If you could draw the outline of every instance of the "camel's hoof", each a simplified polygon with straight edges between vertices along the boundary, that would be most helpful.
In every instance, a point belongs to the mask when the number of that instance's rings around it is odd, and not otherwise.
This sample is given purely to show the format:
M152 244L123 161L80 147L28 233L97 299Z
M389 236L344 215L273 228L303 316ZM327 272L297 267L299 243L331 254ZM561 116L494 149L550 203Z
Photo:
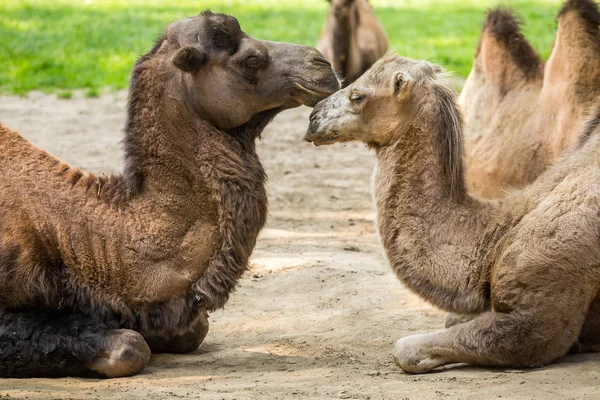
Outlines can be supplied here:
M412 335L398 340L395 345L394 358L395 363L405 372L415 374L427 372L441 365L446 364L439 358L427 355L423 339L426 335Z
M122 377L134 375L142 371L147 365L151 356L150 348L140 333L126 329L115 329L108 331L106 339L106 345L98 357L88 364L88 369L108 378Z

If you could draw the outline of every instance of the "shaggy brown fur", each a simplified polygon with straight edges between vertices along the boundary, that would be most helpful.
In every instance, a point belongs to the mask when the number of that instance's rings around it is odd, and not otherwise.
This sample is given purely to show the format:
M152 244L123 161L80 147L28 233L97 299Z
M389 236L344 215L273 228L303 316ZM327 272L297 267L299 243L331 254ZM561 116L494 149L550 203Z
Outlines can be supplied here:
M29 143L16 132L0 125L1 190L0 205L0 376L64 375L94 372L108 377L132 374L144 368L150 355L148 344L156 351L188 352L197 348L208 331L207 312L222 307L248 264L248 260L267 215L266 177L255 150L255 140L269 121L283 109L303 104L313 105L340 87L330 66L314 48L256 40L245 35L233 17L206 12L196 17L174 22L152 50L137 62L132 75L125 138L125 171L122 176L100 177L69 166Z
M558 15L558 30L553 50L548 62L544 65L520 31L518 19L509 11L500 9L490 12L484 25L473 67L459 99L465 118L466 179L469 191L480 196L493 198L505 195L506 189L522 187L532 182L566 150L576 147L585 115L600 93L600 15L597 4L590 0L568 0Z
M388 50L388 41L383 27L377 18L373 9L367 0L329 0L330 6L327 19L318 42L317 47L321 52L332 64L333 68L344 80L345 85L354 81L376 62Z
M407 372L420 373L450 363L468 363L487 366L532 367L544 365L564 355L572 348L578 351L600 351L600 345L600 192L597 187L600 177L600 131L596 130L580 148L563 159L531 185L500 200L479 200L469 195L463 182L447 171L462 170L461 147L462 123L453 92L440 74L427 62L389 56L379 61L355 83L318 104L311 116L307 139L319 145L355 140L363 141L375 149L378 161L373 183L379 233L392 269L409 288L434 305L451 312L481 315L440 332L403 338L396 343L395 357L398 365Z

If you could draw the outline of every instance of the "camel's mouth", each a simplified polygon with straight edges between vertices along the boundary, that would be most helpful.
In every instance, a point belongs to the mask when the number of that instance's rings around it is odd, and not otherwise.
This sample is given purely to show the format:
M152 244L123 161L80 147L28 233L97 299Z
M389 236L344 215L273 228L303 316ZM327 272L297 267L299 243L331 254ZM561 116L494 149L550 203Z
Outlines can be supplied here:
M301 80L298 80L293 83L298 92L294 96L296 101L303 105L310 107L314 107L318 103L339 90L340 86L336 78L334 78L335 82L334 82L329 79L323 84L317 84Z
M328 129L327 127L323 127L318 121L312 118L312 114L305 138L306 141L312 143L316 146L321 146L334 144L338 142L339 136L339 131L335 129Z
M337 143L338 134L331 132L324 134L318 134L315 136L311 136L307 133L305 140L313 144L318 147L320 146L331 145Z

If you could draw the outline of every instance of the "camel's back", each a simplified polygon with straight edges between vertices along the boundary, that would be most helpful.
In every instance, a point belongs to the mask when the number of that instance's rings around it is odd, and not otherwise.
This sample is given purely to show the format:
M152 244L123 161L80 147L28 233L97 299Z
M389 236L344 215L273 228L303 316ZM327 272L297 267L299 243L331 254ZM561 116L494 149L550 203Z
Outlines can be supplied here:
M587 285L590 293L595 293L600 287L600 204L600 141L597 137L580 149L565 157L542 175L539 179L526 189L509 195L504 203L505 210L504 215L514 220L514 224L500 244L491 274L492 296L496 306L525 309L538 302L544 302L553 297L557 282L572 281L575 286L580 283ZM580 292L574 292L572 296L580 296ZM525 210L521 215L519 210Z

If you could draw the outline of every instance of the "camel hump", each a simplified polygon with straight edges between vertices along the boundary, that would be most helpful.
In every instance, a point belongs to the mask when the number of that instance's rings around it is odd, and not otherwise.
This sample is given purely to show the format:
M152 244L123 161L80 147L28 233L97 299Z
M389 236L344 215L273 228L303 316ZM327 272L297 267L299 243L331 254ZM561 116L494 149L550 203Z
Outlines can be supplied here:
M559 12L557 17L558 25L557 35L552 52L546 66L545 77L548 82L564 82L566 78L571 81L576 81L583 85L592 85L597 88L597 82L600 77L600 12L596 2L589 0L568 0Z
M509 9L497 8L488 12L482 31L475 59L475 64L484 75L493 81L507 83L505 79L530 79L538 76L541 64L540 58L521 31L521 19Z
M564 5L557 15L558 29L555 47L558 50L567 50L568 54L576 56L583 51L590 51L600 54L600 11L596 2L591 0L568 0ZM578 57L577 62L579 63L581 59Z
M557 19L559 22L567 17L568 14L573 13L579 17L579 22L589 31L597 34L598 28L600 24L600 12L597 3L591 0L567 0L557 15Z

